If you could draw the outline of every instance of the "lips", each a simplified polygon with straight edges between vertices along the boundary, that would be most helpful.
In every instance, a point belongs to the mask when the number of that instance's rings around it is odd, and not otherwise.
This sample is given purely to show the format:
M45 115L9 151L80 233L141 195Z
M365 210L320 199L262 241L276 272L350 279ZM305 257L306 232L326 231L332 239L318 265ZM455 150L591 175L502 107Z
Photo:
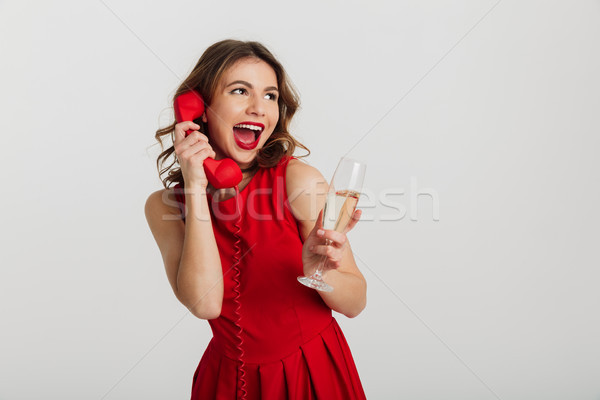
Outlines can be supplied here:
M251 150L257 147L261 134L264 129L264 125L260 123L246 121L238 124L233 127L233 132L235 141L238 147L247 150Z

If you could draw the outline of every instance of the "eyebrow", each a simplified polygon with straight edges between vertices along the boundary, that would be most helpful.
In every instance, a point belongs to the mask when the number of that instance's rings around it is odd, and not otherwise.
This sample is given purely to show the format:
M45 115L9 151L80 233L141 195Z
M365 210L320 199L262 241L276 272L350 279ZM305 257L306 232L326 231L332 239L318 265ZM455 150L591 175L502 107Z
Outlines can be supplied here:
M253 89L253 85L250 83L246 81L241 80L237 80L230 83L226 86L226 88L234 85L241 84L246 86L250 88L251 89ZM270 86L265 88L265 91L278 91L278 88L274 86Z

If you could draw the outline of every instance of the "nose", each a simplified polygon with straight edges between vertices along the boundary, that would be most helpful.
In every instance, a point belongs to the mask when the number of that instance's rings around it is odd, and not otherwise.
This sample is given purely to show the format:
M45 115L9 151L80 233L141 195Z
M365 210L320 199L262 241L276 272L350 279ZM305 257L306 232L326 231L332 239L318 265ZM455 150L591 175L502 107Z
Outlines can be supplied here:
M248 102L247 113L251 115L260 116L264 116L265 114L265 108L261 98L258 96L250 96Z

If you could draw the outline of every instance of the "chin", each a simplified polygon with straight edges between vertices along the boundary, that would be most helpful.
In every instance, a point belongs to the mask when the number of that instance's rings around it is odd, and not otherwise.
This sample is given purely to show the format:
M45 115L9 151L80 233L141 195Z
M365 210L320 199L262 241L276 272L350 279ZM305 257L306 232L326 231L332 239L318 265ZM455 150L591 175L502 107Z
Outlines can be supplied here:
M237 150L231 158L243 169L250 167L254 162L256 160L259 148L255 150L257 151L247 152L249 151Z

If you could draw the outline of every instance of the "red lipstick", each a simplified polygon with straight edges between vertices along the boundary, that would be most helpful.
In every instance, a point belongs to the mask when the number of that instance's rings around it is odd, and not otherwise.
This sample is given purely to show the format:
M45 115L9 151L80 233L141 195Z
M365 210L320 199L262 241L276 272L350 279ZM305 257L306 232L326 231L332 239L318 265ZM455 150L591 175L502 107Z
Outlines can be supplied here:
M233 128L233 133L235 141L238 147L247 150L251 150L257 147L261 134L264 129L264 125L263 124L250 121L245 121L235 125Z

